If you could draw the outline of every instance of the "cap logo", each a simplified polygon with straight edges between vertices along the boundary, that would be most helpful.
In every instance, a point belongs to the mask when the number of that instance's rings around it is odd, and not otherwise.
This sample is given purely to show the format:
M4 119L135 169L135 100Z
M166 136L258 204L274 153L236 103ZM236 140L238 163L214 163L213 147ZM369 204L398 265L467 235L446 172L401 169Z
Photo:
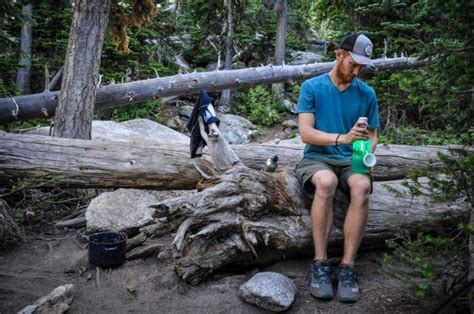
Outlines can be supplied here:
M372 53L372 46L371 44L367 44L364 49L364 54L365 52L366 56L370 57Z

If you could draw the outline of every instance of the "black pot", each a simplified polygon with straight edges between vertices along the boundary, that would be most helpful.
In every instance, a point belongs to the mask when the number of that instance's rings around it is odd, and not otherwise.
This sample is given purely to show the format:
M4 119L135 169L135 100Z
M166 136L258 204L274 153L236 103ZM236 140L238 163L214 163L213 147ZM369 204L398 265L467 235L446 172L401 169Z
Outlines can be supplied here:
M89 236L89 247L88 245L89 262L97 266L105 268L116 267L121 265L125 260L126 246L127 234L120 232L99 232L101 233L96 233Z

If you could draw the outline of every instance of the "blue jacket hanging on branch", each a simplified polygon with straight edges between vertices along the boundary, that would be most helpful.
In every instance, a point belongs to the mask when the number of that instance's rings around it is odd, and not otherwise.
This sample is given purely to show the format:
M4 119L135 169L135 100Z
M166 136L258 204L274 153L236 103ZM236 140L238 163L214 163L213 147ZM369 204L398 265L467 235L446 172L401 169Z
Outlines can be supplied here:
M208 95L208 93L203 89L200 94L197 102L195 103L193 111L189 120L186 126L190 130L191 134L190 148L191 154L191 158L201 157L203 149L206 143L202 136L201 136L199 124L199 117L203 118L206 133L210 134L209 133L209 126L214 123L219 126L220 120L216 116L214 108L214 99Z

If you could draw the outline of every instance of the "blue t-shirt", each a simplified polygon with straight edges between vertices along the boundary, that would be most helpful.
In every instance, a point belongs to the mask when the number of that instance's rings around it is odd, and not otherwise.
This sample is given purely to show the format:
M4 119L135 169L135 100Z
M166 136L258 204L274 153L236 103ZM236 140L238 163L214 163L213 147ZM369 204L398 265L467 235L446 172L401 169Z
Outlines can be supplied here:
M369 130L379 128L379 120L377 98L374 90L364 82L357 78L353 79L350 86L341 92L333 83L328 73L327 73L305 81L302 85L296 110L296 113L313 113L315 116L315 128L323 132L344 134L348 133L357 121L359 117L368 117ZM352 145L325 146L306 144L303 157L308 158L324 160L332 164L347 165L351 164L352 149Z

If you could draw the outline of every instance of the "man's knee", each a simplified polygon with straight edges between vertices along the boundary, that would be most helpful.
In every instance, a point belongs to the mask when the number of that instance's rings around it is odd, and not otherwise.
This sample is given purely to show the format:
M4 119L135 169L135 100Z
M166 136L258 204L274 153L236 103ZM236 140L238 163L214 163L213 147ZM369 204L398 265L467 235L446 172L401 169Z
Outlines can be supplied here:
M334 195L336 188L338 184L338 180L335 174L328 170L321 170L314 174L311 180L314 185L315 185L316 189L315 193L321 196L325 196L330 197Z
M349 178L348 183L350 190L351 195L351 199L357 199L363 201L364 201L368 200L370 192L371 186L370 180L367 176L363 175L355 174L350 177Z

